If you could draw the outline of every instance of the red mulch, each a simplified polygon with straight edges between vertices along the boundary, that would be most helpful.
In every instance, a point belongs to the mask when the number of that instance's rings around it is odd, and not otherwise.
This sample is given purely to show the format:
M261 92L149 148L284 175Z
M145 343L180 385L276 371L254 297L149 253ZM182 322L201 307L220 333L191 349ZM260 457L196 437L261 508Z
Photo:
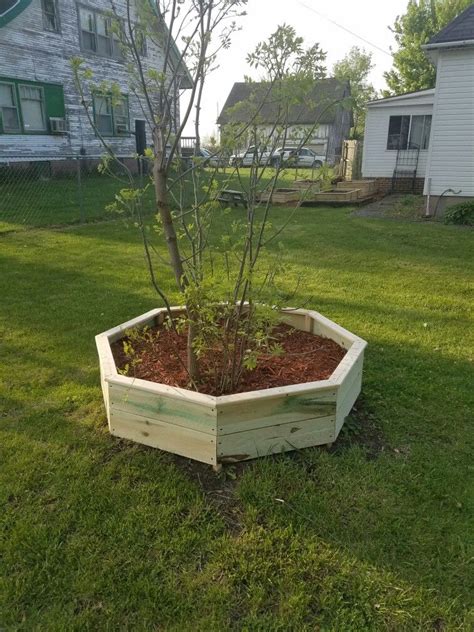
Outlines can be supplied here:
M234 392L244 392L328 379L347 352L332 340L298 330L286 325L282 324L274 328L272 335L284 349L285 353L280 356L263 355L259 357L258 364L254 370L245 370L239 388ZM150 330L154 335L152 341L132 343L139 361L129 372L129 376L177 387L185 388L189 386L188 376L184 366L186 362L186 334L178 335L174 331L161 327L156 327ZM215 395L214 386L211 379L206 380L206 367L211 366L211 361L215 356L216 351L212 350L208 355L204 354L199 360L202 376L199 392ZM122 369L129 361L124 354L122 340L111 345L117 366Z

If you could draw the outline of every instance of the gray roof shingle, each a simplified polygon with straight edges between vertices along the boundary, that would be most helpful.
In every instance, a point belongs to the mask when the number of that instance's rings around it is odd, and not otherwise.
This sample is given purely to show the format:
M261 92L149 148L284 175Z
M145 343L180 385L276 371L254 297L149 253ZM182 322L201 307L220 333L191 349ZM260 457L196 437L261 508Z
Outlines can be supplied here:
M222 125L230 122L247 123L253 115L258 105L263 104L258 114L259 122L263 123L274 124L278 116L279 106L281 102L276 89L269 89L269 84L265 82L236 82L231 90L217 122ZM333 78L317 80L312 91L308 94L306 103L293 104L290 109L287 123L293 125L298 124L333 123L336 116L336 107L330 107L335 102L350 96L350 83ZM245 108L245 103L254 103L253 107ZM243 107L235 108L236 104L242 104Z
M466 41L467 40L474 40L474 4L471 5L431 39L428 43L429 48L433 45Z

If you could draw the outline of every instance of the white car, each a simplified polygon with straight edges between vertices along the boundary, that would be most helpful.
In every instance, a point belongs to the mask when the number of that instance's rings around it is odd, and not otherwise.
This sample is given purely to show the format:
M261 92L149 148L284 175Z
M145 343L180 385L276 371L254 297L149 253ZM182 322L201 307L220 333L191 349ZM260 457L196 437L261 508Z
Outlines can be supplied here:
M288 146L277 149L273 154L271 158L271 164L276 167L281 166L290 166L308 168L318 168L322 167L325 161L325 157L318 155L311 149L304 147L292 147Z
M204 164L213 167L223 167L227 166L227 162L226 156L219 152L212 152L205 148L201 148L201 154L204 159Z
M249 167L254 164L265 165L270 164L271 153L268 151L255 146L250 146L245 152L241 152L237 154L233 154L230 158L229 162L230 166L239 167Z

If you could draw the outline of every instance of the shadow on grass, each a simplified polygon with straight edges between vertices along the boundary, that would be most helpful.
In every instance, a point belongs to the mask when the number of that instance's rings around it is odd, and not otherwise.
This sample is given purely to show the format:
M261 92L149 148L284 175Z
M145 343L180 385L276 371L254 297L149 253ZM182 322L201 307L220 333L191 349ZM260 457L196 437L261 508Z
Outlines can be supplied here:
M31 551L36 551L32 564L44 568L37 555L62 550L71 533L86 543L94 539L101 543L91 556L80 541L81 556L72 558L71 567L103 562L114 568L100 576L122 586L122 564L115 568L109 551L121 559L131 547L137 559L124 559L124 567L142 576L145 568L160 586L160 575L153 575L157 552L149 563L149 534L156 534L157 524L165 516L157 547L180 565L191 559L196 577L202 547L215 546L205 534L224 533L222 521L235 539L258 524L269 534L289 530L303 544L317 538L351 558L392 572L409 583L467 603L473 593L469 582L466 537L470 532L469 470L472 451L468 410L472 396L470 363L427 348L429 343L416 337L408 344L392 333L405 323L423 322L432 313L419 302L394 308L386 307L382 290L378 302L371 298L377 285L359 291L368 298L366 304L352 291L359 280L357 258L367 275L366 254L396 253L401 233L383 249L378 243L371 252L371 233L350 236L347 255L321 264L347 275L347 298L323 296L316 307L324 313L345 315L340 322L369 339L362 402L349 420L344 435L331 451L316 448L227 468L219 479L207 467L108 436L100 392L93 335L157 305L140 260L141 248L122 227L99 226L46 235L39 244L20 239L13 243L12 256L2 256L4 297L0 309L6 332L2 367L11 387L5 403L14 415L1 420L12 472L9 484L23 500L24 513L37 509L43 495L55 493L63 513L46 510L41 520L60 527L57 537L47 532L43 541L35 541L36 514L24 519L26 547L20 540L11 555L25 554L15 567L29 567ZM323 225L317 238L325 241L325 258L340 250L343 229ZM466 323L445 312L442 303L436 306L435 317L452 338L451 325L464 332ZM50 570L53 584L61 582L64 560L58 558ZM463 246L455 249L453 271L464 267ZM182 522L188 520L194 532L177 538ZM410 237L410 256L416 257L417 239ZM294 256L319 249L305 250L307 235ZM272 560L278 557L278 548L267 551ZM127 532L121 530L126 519L133 527ZM29 588L38 592L38 575ZM34 603L41 605L43 596L35 594ZM372 326L386 322L384 331ZM458 309L459 287L453 304ZM441 257L433 265L443 268ZM172 503L182 493L178 507ZM209 507L218 511L208 517ZM443 246L452 241L443 236ZM22 599L31 599L27 589Z

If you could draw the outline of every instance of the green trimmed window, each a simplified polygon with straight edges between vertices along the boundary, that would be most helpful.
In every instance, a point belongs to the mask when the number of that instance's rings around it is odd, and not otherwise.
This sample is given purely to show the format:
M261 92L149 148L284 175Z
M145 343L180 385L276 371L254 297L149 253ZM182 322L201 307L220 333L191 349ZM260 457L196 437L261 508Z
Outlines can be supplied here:
M65 112L64 95L62 86L40 82L34 82L18 79L0 77L0 133L7 134L47 134L52 133L50 118L65 119Z
M0 119L1 130L5 133L17 133L21 131L19 112L17 101L16 89L14 84L6 83L1 82L0 85L0 111L1 121Z
M103 136L128 136L130 131L129 124L129 117L128 96L122 95L122 100L118 102L110 96L106 95L95 95L93 103L94 107L94 119L98 132Z

